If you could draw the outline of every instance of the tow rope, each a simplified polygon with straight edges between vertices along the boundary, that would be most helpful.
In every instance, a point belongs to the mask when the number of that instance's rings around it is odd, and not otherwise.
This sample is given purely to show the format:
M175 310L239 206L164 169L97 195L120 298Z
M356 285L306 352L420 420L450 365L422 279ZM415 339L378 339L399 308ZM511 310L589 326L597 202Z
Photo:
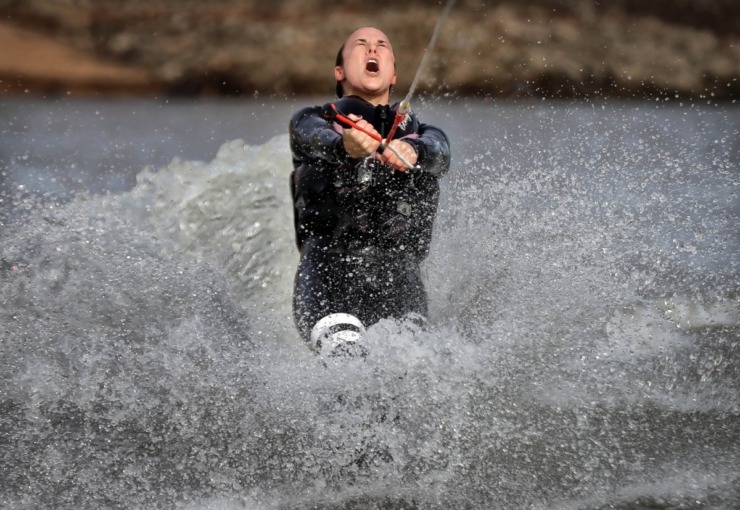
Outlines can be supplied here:
M456 0L448 0L446 5L436 24L432 37L428 45L425 49L422 59L410 88L405 97L400 103L395 116L393 125L385 141L381 141L381 145L386 145L392 138L399 125L403 122L410 110L410 101L418 84L418 82L428 64L430 56L441 31Z

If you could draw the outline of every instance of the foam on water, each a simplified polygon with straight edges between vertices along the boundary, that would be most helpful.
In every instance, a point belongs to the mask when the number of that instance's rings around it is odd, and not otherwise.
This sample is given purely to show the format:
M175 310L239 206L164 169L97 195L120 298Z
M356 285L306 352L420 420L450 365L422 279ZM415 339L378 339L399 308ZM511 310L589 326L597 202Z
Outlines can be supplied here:
M210 163L175 160L162 172L154 172L150 169L140 174L133 197L154 227L165 236L173 239L188 253L211 264L224 274L235 298L250 309L251 323L268 320L272 329L288 323L285 335L294 334L289 304L291 299L293 275L298 258L292 231L292 207L288 190L288 175L291 165L286 136L280 136L261 146L252 147L239 140L224 144Z
M527 133L484 141L474 154L461 154L444 186L432 252L424 268L432 309L430 328L388 319L370 327L367 334L368 359L345 362L318 359L298 338L291 321L291 286L297 260L287 179L291 166L286 135L257 146L231 140L208 162L174 160L164 168L143 170L133 191L32 207L28 218L3 232L0 280L0 405L2 502L7 507L358 508L730 508L739 501L740 371L737 364L740 312L735 241L722 239L734 227L723 205L700 204L708 189L722 200L728 185L738 186L737 174L725 170L732 157L710 149L718 170L708 181L700 177L707 159L686 148L665 155L660 136L639 164L631 150L654 126L619 136L607 130L601 146L587 139L588 122L579 122L561 145L531 147L531 161L495 161L494 154L508 154L502 144L524 144ZM686 155L699 169L692 170L678 161ZM605 154L624 154L620 163Z

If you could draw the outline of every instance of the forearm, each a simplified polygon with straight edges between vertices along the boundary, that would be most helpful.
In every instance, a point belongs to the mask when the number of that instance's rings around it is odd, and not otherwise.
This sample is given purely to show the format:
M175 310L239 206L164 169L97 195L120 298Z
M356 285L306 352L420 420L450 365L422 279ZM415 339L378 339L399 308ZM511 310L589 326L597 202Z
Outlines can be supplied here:
M442 176L449 170L450 160L450 148L449 141L444 132L434 126L422 124L419 130L419 136L416 138L403 139L409 142L417 152L417 165L422 171L438 177Z
M290 142L294 154L299 154L306 159L321 159L331 163L341 163L348 157L340 134L334 130L331 124L321 116L315 108L305 108L295 114L291 120L289 128Z

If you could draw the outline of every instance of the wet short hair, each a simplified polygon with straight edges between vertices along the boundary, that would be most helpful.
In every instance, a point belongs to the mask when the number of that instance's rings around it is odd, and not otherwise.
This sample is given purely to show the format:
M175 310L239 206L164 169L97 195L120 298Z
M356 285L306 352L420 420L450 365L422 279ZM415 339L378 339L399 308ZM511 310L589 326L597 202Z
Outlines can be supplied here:
M344 42L339 49L335 61L335 67L343 66L344 61L343 57L343 53L345 46ZM344 93L343 88L340 81L336 81L335 93L338 98L342 98Z

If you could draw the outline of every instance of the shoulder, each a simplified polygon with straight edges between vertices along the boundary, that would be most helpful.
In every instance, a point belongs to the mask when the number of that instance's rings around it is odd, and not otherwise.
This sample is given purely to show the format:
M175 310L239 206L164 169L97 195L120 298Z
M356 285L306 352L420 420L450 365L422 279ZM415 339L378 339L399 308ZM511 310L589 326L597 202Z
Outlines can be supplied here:
M290 123L292 127L302 120L308 118L317 117L321 116L321 106L307 106L298 110L292 115Z
M443 139L448 140L446 133L442 129L435 125L423 123L419 123L418 131L420 135L427 134L431 134L429 135L445 138Z

